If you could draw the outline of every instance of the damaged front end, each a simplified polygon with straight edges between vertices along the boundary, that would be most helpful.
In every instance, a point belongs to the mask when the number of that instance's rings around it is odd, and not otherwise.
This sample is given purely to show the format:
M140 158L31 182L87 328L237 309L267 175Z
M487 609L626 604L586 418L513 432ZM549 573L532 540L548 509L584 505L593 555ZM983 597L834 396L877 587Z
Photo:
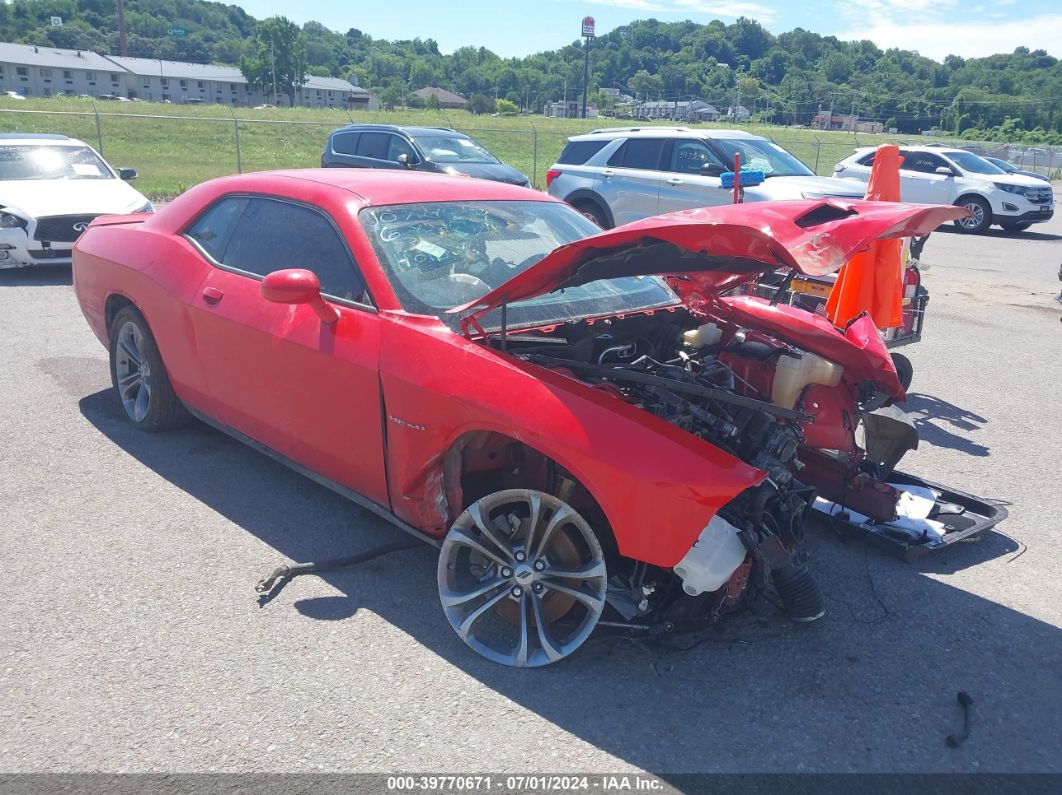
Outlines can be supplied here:
M956 209L827 202L778 204L769 208L697 211L652 219L567 246L483 298L463 325L509 354L580 381L647 412L764 472L762 482L739 493L713 516L685 555L670 570L637 561L610 573L606 599L630 626L656 627L717 620L763 592L776 597L792 620L813 621L825 613L824 600L803 552L805 522L818 511L845 533L858 535L907 559L974 536L1006 517L1003 508L896 471L901 458L919 445L917 430L895 403L906 397L888 353L869 317L863 315L841 332L822 317L756 297L724 295L761 270L783 266L818 275L835 269L874 239L928 233ZM477 323L486 311L526 297L603 278L652 274L665 277L684 299L684 307L547 328L490 336Z

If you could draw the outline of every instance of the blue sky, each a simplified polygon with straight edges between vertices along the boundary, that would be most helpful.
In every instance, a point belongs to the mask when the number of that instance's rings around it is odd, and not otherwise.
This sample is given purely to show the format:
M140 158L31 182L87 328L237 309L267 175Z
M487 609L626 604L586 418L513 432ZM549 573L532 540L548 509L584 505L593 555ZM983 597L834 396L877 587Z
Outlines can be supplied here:
M729 23L742 14L756 19L775 34L798 27L845 39L870 39L880 46L914 49L939 61L949 53L970 57L1011 51L1020 44L1062 57L1062 2L1058 0L534 0L521 2L481 0L404 0L388 3L375 2L337 3L331 0L234 0L257 18L281 14L300 23L314 19L341 33L353 26L374 37L391 39L434 38L445 53L464 45L486 46L502 56L520 56L565 45L579 36L579 21L587 14L595 17L599 34L634 20L652 17L666 21L689 19L703 24L717 18Z

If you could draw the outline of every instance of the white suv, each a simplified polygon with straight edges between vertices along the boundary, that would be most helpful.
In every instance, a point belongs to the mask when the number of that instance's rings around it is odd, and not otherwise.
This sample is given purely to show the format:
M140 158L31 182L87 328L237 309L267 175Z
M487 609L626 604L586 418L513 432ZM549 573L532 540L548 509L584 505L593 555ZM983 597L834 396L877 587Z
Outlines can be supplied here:
M952 204L965 207L973 213L970 218L954 221L958 230L967 233L981 233L994 223L1006 230L1021 231L1036 223L1052 219L1054 207L1052 187L1039 179L1008 173L981 157L966 150L936 146L901 147L901 199L906 202L926 204ZM876 148L861 148L833 168L836 175L868 181Z
M547 193L564 200L606 229L670 211L732 203L732 191L722 187L720 175L733 170L735 153L741 155L742 168L763 171L766 178L761 184L744 188L744 202L827 197L863 199L866 185L856 180L819 177L797 158L770 140L741 131L692 129L681 127L608 128L570 138L556 163L547 171Z

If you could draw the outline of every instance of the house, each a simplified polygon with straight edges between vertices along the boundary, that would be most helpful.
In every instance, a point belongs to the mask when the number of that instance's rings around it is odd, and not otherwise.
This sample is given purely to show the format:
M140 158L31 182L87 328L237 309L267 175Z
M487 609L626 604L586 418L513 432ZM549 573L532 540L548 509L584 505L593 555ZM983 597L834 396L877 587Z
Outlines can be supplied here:
M62 94L196 104L217 104L247 106L287 103L287 97L281 90L274 99L271 89L265 91L251 87L237 67L122 56L107 56L92 52L19 44L0 43L0 92L15 91L25 96L43 97ZM310 76L296 94L296 104L307 107L350 109L378 109L378 100L365 89L338 78Z
M632 108L633 115L638 118L693 122L700 121L717 121L720 115L718 109L711 105L700 100L689 101L656 101L637 103Z
M881 133L883 129L883 123L861 120L855 115L831 115L829 111L819 111L812 121L812 127L816 129L829 130L835 130L870 133ZM936 136L936 130L931 133Z
M466 108L468 104L468 100L455 93L436 87L425 87L411 92L426 101L430 95L434 95L438 98L439 108L454 109L462 109Z
M742 105L735 106L730 106L727 111L726 116L729 120L738 121L747 121L751 115L749 109Z
M564 100L547 103L544 109L544 115L548 117L559 118L582 118L582 107L581 100L574 99L572 100ZM596 105L588 103L586 117L589 118L599 118L599 111Z

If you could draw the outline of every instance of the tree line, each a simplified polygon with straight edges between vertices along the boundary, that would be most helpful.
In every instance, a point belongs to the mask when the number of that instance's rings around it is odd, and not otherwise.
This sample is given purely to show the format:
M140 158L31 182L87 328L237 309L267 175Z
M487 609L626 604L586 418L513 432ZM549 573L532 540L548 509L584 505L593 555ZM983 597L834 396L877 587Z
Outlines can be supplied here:
M1043 51L1019 47L1012 53L965 59L951 54L940 63L911 51L879 48L870 41L842 41L801 29L774 35L752 19L742 18L731 24L639 20L594 39L590 49L590 97L606 114L623 101L607 88L643 100L700 98L721 108L744 104L758 121L808 125L820 110L879 121L906 134L934 128L973 138L1062 144L1062 62ZM238 64L253 82L260 81L263 64L284 60L285 87L309 74L343 77L375 92L386 106L422 103L410 92L426 86L439 86L476 99L475 111L540 112L547 102L582 94L584 49L581 42L519 58L502 58L486 47L466 46L444 55L431 37L397 41L374 38L354 27L337 33L314 21L298 26L280 17L258 22L237 6L201 0L124 0L130 56ZM18 0L0 7L0 27L4 40L117 53L118 39L114 0ZM50 17L63 17L63 27L52 27Z

